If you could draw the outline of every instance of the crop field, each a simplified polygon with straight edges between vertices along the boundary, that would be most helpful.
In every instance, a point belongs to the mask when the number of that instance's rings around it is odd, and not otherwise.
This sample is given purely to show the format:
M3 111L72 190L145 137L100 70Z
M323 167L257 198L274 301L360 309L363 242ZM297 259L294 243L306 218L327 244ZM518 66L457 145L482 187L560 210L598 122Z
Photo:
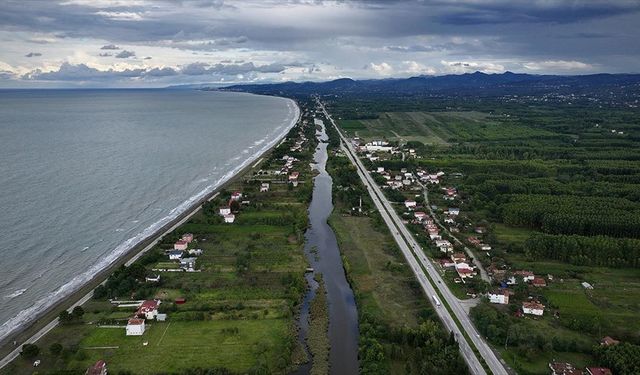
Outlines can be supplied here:
M529 127L479 112L471 111L467 112L382 112L377 119L357 120L341 120L340 125L349 135L361 137L367 140L378 139L386 139L403 143L410 141L415 141L430 145L445 145L450 143L480 141L478 140L497 142L508 140L525 140L549 138L558 135L551 131Z

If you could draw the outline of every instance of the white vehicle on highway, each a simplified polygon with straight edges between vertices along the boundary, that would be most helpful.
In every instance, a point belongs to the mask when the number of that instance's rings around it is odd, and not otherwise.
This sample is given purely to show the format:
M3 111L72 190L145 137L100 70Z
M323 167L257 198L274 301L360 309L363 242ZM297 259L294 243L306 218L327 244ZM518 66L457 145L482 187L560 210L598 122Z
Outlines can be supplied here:
M432 298L437 307L440 307L441 305L440 301L439 300L436 295L433 295Z

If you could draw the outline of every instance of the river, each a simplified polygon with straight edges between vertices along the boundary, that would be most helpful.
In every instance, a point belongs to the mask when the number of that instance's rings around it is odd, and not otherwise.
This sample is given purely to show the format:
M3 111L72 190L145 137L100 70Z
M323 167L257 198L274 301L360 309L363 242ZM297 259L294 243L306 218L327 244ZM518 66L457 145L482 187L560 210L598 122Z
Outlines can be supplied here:
M320 142L314 154L315 163L313 167L318 173L314 180L312 199L309 209L309 220L310 226L305 235L305 254L314 272L306 275L310 288L303 302L300 315L300 331L299 338L304 341L308 328L309 302L314 298L318 285L313 279L313 274L321 274L325 284L329 309L330 374L349 375L358 373L358 338L359 334L357 309L353 292L346 278L339 249L335 235L327 220L333 209L332 198L332 179L326 170L326 163L328 158L327 147L327 136L324 123L320 119L315 119L315 124L321 128L315 132ZM304 365L299 373L307 373L310 367Z

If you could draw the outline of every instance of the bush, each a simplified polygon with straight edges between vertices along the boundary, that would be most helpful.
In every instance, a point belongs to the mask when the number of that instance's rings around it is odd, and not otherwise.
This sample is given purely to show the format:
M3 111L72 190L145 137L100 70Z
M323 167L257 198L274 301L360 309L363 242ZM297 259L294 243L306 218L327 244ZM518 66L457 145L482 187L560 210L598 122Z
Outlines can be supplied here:
M24 358L31 359L35 357L40 353L40 349L37 345L33 344L25 344L22 346L22 350L20 354L20 355L24 357Z

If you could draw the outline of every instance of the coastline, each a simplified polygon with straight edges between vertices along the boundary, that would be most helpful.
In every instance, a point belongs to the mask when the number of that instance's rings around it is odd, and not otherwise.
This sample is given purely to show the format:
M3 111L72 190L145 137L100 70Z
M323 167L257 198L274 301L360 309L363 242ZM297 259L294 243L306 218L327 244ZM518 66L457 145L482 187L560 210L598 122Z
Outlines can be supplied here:
M302 115L298 102L290 98L282 98L292 103L297 114L283 131L260 150L245 160L239 169L230 171L228 176L220 180L213 189L196 200L181 213L130 248L106 267L99 271L88 281L84 283L74 291L49 306L30 320L0 341L0 371L18 356L23 344L35 342L52 329L57 326L57 318L60 312L82 304L91 298L94 289L105 281L114 270L122 265L130 265L158 242L164 236L183 224L199 211L204 203L212 199L222 190L254 168L258 162L279 145L293 127L299 123ZM15 340L17 345L12 345Z

